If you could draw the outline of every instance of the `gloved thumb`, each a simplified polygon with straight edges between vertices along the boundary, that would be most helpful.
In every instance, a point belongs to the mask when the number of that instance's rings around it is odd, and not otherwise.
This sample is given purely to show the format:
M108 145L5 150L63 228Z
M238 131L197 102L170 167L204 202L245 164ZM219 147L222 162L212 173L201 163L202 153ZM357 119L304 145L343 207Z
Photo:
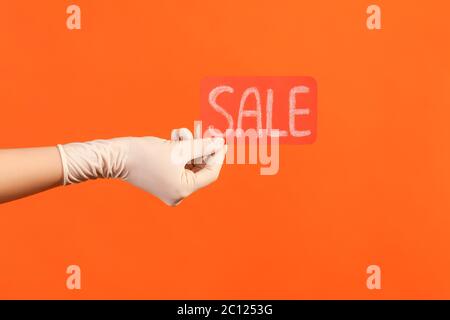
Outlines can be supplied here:
M178 129L173 129L171 132L171 139L172 141L191 140L193 139L193 135L191 131L189 129L185 128L180 128Z
M203 139L183 140L175 143L172 151L171 158L174 164L185 164L193 159L205 157L213 154L223 148L225 142L223 138L207 138Z

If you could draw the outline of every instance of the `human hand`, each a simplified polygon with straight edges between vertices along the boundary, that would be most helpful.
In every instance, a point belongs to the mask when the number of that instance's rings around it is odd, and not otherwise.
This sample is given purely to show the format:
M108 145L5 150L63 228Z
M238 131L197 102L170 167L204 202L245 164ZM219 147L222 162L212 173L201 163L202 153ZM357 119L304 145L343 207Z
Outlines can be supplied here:
M225 157L226 147L222 138L190 139L179 141L173 141L152 137L127 137L107 140L99 140L83 143L74 143L63 145L58 145L61 155L64 171L64 184L72 184L90 179L105 178L120 178L156 196L167 204L172 206L176 205L192 193L214 182L218 177ZM206 159L201 165L190 167L194 159Z

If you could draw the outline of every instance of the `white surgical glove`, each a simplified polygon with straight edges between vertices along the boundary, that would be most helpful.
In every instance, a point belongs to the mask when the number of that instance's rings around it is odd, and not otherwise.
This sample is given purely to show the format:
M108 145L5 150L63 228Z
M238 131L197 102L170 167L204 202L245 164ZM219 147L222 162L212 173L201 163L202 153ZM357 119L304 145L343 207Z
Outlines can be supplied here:
M169 205L174 206L195 191L206 186L215 181L218 177L225 157L226 147L222 138L192 139L180 141L173 141L152 137L127 137L107 140L98 140L82 143L72 143L58 146L62 161L64 173L64 185L73 184L92 179L103 178L117 178L122 179L156 196ZM190 163L196 158L207 159L200 168L193 170L188 169Z

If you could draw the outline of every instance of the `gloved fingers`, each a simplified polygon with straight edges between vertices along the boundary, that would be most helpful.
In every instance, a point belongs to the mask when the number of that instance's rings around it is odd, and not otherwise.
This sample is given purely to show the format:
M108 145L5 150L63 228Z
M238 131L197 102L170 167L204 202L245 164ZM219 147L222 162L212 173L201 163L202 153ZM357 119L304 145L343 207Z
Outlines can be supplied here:
M193 159L205 157L221 150L225 143L223 138L207 138L203 139L184 140L179 142L176 147L175 153L185 164Z
M221 170L227 150L227 146L224 145L212 155L208 158L204 167L204 168L195 173L195 189L197 190L206 186L217 180Z
M173 129L171 133L171 140L174 141L191 140L193 139L193 135L191 131L189 129L185 128L180 128L178 129Z

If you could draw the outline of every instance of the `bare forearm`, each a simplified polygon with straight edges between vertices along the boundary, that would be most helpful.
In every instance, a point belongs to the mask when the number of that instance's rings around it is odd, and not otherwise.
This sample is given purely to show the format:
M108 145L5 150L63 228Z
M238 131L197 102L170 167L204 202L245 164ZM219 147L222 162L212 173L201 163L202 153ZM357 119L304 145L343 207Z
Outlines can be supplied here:
M61 185L63 181L63 170L60 155L57 147L44 147L40 148L11 149L0 150L0 203L17 199Z

